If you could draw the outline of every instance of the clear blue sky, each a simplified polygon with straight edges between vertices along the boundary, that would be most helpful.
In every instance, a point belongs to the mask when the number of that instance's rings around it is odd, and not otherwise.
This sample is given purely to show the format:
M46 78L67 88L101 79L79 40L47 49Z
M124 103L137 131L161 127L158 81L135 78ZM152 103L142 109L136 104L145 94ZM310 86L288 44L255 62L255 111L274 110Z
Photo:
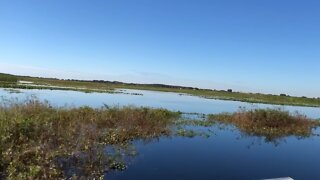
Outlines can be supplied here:
M155 0L31 0L0 0L0 71L8 73L65 78L118 80L129 82L160 83L174 84L221 89L231 88L240 91L262 92L269 93L286 93L294 95L320 96L320 0Z

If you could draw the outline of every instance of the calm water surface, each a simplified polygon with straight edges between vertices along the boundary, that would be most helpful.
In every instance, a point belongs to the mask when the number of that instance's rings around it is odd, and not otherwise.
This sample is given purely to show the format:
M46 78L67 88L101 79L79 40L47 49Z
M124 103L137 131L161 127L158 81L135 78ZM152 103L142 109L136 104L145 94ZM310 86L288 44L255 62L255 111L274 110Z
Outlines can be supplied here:
M208 138L199 137L189 138L180 137L162 138L147 143L140 141L133 142L139 154L129 162L128 169L123 172L113 172L106 175L105 179L193 179L257 179L281 177L291 177L295 179L305 179L315 180L320 179L320 136L314 136L310 138L300 139L293 137L288 137L280 140L276 143L265 142L263 138L243 136L240 132L233 128L225 128L212 127L208 128L203 128L204 132L210 129L213 135ZM99 107L104 104L111 105L132 105L139 106L160 107L176 111L206 113L233 112L237 110L240 106L250 108L262 108L271 107L282 108L291 112L298 111L312 118L320 118L320 109L318 108L287 106L279 106L207 99L190 96L184 96L174 93L155 92L149 91L126 90L126 92L135 93L142 93L142 96L122 94L116 94L86 93L70 91L30 90L20 90L24 93L10 93L0 88L0 95L8 98L15 97L22 99L35 95L42 100L47 100L54 105L60 106L67 105L78 106L87 105L95 107ZM319 128L315 133L320 134Z
M87 93L72 91L48 90L18 90L24 93L12 93L0 88L0 96L9 97L17 97L20 99L24 99L33 95L37 96L40 100L48 100L51 104L59 106L69 105L76 106L81 106L86 105L94 107L100 107L105 104L110 105L116 105L123 106L127 105L144 106L161 108L165 108L170 110L186 112L206 113L205 114L211 113L232 112L237 111L239 107L254 108L283 108L284 110L288 110L292 112L298 111L312 118L320 118L320 108L303 107L293 106L284 106L260 104L248 103L242 102L207 99L194 96L178 95L180 94L174 93L149 91L133 90L123 90L127 93L140 93L144 95L140 96L138 95L120 94L94 93Z

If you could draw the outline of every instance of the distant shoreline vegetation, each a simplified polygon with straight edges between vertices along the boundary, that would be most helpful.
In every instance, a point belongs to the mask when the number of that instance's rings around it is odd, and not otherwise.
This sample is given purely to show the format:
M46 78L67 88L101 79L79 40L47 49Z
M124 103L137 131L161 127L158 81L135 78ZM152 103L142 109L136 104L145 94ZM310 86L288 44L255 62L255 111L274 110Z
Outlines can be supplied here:
M146 84L126 83L115 81L92 80L92 81L85 80L65 79L47 78L23 76L17 76L6 74L0 74L0 87L5 88L32 89L40 89L63 90L69 90L87 92L116 93L117 93L116 89L127 89L146 90L168 92L173 92L181 94L185 94L195 96L211 99L226 100L254 103L259 103L281 105L301 106L316 107L320 107L320 98L296 97L285 94L275 95L270 94L252 93L234 92L232 89L222 90L202 89L193 87L187 87L170 85L160 84ZM31 82L29 83L18 83L20 82Z
M13 75L0 73L0 82L3 83L16 83L18 80L17 76L15 76Z

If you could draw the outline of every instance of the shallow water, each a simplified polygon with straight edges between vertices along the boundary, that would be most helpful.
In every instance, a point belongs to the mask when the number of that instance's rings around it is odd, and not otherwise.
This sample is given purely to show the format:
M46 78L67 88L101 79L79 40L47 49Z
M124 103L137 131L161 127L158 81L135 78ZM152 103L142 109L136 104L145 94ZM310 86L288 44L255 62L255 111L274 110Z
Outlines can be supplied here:
M281 177L291 177L295 179L308 179L313 180L320 179L320 136L314 136L309 138L301 139L294 137L283 138L275 143L265 142L263 138L243 136L239 131L231 127L225 128L220 128L215 126L210 128L198 127L193 127L193 129L213 132L209 138L199 137L190 138L182 137L164 137L154 141L147 143L140 141L133 142L139 154L129 162L128 169L122 172L113 172L105 175L106 179L193 179L257 179ZM250 108L262 108L271 107L282 108L291 112L299 111L311 118L320 118L320 108L289 106L279 106L260 104L254 104L241 102L206 99L192 96L184 96L174 93L130 90L126 90L126 92L144 94L141 96L121 94L83 93L83 92L48 90L20 90L24 93L10 93L0 88L0 95L7 98L14 97L23 99L32 95L36 95L41 100L47 100L54 105L58 106L69 105L78 106L87 105L100 108L103 104L120 106L127 105L158 107L185 112L209 113L232 112L236 111L240 106ZM320 134L320 130L318 128L315 133Z
M116 105L123 106L127 105L144 106L160 108L164 108L175 111L203 113L205 114L227 112L236 112L240 107L253 108L282 108L291 112L299 111L301 113L305 114L311 118L320 118L320 108L307 107L291 106L270 105L253 103L208 99L193 96L181 95L174 93L149 91L133 90L123 90L127 93L138 93L143 95L118 94L98 93L88 93L73 91L51 90L18 90L23 93L12 93L0 88L0 96L11 97L17 97L20 99L24 99L33 95L37 96L41 100L47 100L54 105L61 106L67 105L78 106L86 105L94 107L100 107L106 104L111 106Z

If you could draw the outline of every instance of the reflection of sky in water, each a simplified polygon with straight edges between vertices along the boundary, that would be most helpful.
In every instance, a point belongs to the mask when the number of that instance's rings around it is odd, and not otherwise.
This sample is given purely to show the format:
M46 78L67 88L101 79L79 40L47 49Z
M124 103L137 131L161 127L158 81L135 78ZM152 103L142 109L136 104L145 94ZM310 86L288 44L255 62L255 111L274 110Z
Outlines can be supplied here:
M295 179L309 179L311 180L320 179L319 162L320 164L320 137L316 136L300 140L295 137L288 137L279 141L277 145L264 142L263 138L251 137L244 137L236 129L220 129L217 127L210 127L213 133L209 138L197 137L192 138L176 137L169 138L165 137L148 143L144 143L140 141L135 142L138 157L130 159L128 169L123 172L113 172L107 175L105 179L150 179L154 180L171 179L183 179L187 180L202 179L257 179L281 177L291 177ZM102 106L104 103L110 105L129 105L159 107L186 112L211 113L228 112L236 111L240 105L249 108L281 107L292 112L298 111L314 118L320 118L320 108L285 106L279 106L259 104L253 105L249 103L230 101L213 100L190 96L181 96L174 93L129 90L126 92L135 92L142 93L144 96L138 96L122 94L113 94L87 93L68 91L32 90L21 90L25 93L15 94L10 94L2 89L0 89L0 96L24 98L33 94L42 100L47 100L55 105L71 105L78 106L87 105L97 107ZM202 129L207 132L207 128L197 127L193 129ZM319 128L316 133L320 134Z
M142 93L143 96L136 95L120 94L92 93L87 93L71 91L31 90L20 90L25 93L15 94L16 93L11 94L0 88L0 95L4 95L7 97L17 97L22 98L35 94L39 99L46 100L55 105L63 106L64 105L73 105L78 106L87 105L95 107L99 107L104 104L111 105L119 105L121 106L126 105L145 106L166 108L167 109L186 112L209 113L232 112L236 111L240 106L250 108L280 107L292 112L297 111L313 118L320 118L320 108L289 106L284 106L260 104L255 104L242 102L217 100L201 98L199 97L181 95L174 93L147 91L133 90L126 90L126 92L133 93Z
M294 137L285 138L276 146L271 143L265 143L263 140L256 137L242 137L238 131L220 130L217 128L210 128L216 133L209 138L196 137L194 138L185 138L181 137L169 138L161 138L160 140L145 144L141 142L136 143L139 154L131 163L126 171L108 174L107 179L150 179L154 180L171 179L248 179L259 179L281 177L291 177L295 179L320 179L319 167L320 159L319 153L320 151L320 138L316 137L299 140Z

